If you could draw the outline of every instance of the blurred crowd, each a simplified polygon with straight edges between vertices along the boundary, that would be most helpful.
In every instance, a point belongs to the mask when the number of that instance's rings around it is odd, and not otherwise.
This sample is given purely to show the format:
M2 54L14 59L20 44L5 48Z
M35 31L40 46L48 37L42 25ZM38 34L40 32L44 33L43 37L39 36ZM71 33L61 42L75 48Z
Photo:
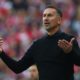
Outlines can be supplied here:
M67 33L71 34L75 36L78 42L78 43L80 47L80 0L0 0L0 36L2 36L4 40L3 48L5 52L6 51L8 56L12 57L13 59L18 60L22 58L27 51L29 47L30 47L34 40L36 40L40 38L46 34L46 32L43 27L42 22L42 13L46 6L47 5L52 4L50 5L54 5L61 9L61 10L63 14L61 28L61 30ZM17 75L13 72L0 60L0 80L38 80L38 74L37 70L36 65L34 65L25 71ZM74 69L75 73L74 74L75 80L80 80L80 67L74 65ZM32 72L31 70L32 68Z

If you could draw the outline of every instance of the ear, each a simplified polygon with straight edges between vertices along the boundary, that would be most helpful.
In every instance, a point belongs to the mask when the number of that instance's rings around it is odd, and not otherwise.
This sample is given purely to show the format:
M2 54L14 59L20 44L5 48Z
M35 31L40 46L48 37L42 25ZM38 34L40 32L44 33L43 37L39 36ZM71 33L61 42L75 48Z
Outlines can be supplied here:
M59 15L58 20L58 24L61 24L62 20L62 19Z

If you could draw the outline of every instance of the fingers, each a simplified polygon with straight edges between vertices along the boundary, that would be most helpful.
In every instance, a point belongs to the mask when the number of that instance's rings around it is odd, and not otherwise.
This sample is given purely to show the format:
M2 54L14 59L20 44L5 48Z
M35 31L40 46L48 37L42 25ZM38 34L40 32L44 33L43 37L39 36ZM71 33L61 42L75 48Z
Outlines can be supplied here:
M58 46L61 48L63 48L63 44L61 40L58 41Z
M69 42L63 39L58 41L58 46L62 48L70 47L68 46L70 45Z
M2 36L1 38L0 36L0 41L3 40Z
M64 39L58 41L58 46L63 49L63 50L65 53L69 53L72 49L72 42L73 42L75 38L72 38L70 42Z
M72 42L76 39L75 38L71 38L70 43L74 43Z
M3 38L1 36L0 38L0 46L2 46L3 42Z
M4 38L0 37L0 52L2 52L2 49L3 39Z

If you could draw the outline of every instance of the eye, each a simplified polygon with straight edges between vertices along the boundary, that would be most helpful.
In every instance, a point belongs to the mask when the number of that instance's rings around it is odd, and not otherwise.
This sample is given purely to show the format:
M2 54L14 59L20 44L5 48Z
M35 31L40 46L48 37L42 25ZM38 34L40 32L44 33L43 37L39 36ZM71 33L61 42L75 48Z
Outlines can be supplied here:
M47 16L45 15L47 14L43 14L43 17Z
M54 16L52 14L48 14L48 17Z

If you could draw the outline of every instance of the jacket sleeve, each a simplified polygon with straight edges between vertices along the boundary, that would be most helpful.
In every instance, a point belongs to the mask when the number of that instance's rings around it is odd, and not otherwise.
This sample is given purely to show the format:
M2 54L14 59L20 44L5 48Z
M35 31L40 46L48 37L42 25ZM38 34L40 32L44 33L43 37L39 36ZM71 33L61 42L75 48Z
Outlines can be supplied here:
M80 66L80 49L76 40L74 40L73 43L73 48L72 52L71 52L74 64L75 64L79 66Z
M17 61L16 61L11 58L5 54L5 52L0 53L0 56L1 58L4 62L10 69L16 73L19 73L23 71L33 64L34 64L33 54L35 53L34 47L35 49L34 45L34 43L29 49L27 52L27 54L26 52L24 56L21 60Z

